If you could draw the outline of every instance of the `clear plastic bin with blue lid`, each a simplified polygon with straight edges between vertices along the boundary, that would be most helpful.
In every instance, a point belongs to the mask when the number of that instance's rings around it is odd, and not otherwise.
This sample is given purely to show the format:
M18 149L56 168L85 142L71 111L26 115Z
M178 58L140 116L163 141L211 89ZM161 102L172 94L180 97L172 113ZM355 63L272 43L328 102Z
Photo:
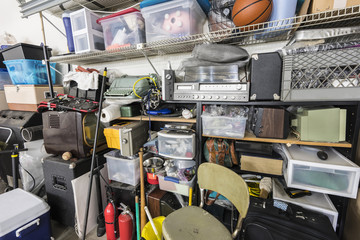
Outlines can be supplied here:
M198 1L194 0L173 0L169 1L161 0L148 0L142 2L140 5L142 14L145 20L146 39L147 43L172 38L179 38L191 35L203 33L203 26L205 22L206 16Z
M3 90L4 89L4 85L12 84L12 82L8 72L6 68L0 68L0 90Z
M99 19L96 22L102 25L104 36L105 46L107 50L116 48L123 47L145 42L145 23L140 11L134 8L130 8L107 16Z

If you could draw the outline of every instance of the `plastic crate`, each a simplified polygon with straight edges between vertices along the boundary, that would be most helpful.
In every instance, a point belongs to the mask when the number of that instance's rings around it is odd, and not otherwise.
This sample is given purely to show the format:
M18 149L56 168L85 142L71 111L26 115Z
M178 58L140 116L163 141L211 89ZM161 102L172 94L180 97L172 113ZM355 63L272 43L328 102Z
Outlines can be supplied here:
M41 46L34 45L22 43L18 43L18 44L13 45L6 48L2 50L2 53L4 60L8 61L9 60L24 59L43 60L44 56L43 47ZM51 50L52 49L48 48L48 56L50 59L51 55Z
M103 29L105 45L106 49L111 49L145 42L145 23L143 18L140 12L137 9L132 8L98 19L97 22L100 23Z
M177 38L202 33L206 17L203 11L196 0L175 0L145 7L140 10L145 20L146 41L149 42L172 38Z
M4 89L4 85L12 84L10 76L6 68L0 68L0 90L3 90Z
M14 85L23 84L32 84L36 85L43 84L48 84L48 78L46 69L46 65L42 63L43 62L39 60L25 59L14 60L4 61L10 76L11 80ZM56 81L56 75L54 69L57 63L50 63L51 68L50 70L52 82L54 85Z
M360 174L360 167L348 159L332 148L324 148L318 149L315 147L292 145L289 147L283 144L282 148L286 156L286 164L284 164L284 177L288 187L303 189L323 193L341 196L343 197L356 198L358 189ZM325 160L321 160L317 155L317 151L322 150L326 152L329 157Z
M110 152L103 155L107 159L108 176L110 180L113 180L118 182L125 183L130 185L135 186L139 183L140 177L140 163L139 156L135 155L131 157L127 157L120 155L120 150L114 150ZM144 160L150 157L150 154L147 153L143 155Z
M180 194L185 196L189 196L189 189L190 187L194 188L195 182L195 175L191 180L187 182L178 180L178 179L166 177L167 176L157 175L159 180L159 188L162 190Z
M359 77L360 69L360 48L350 48L313 52L303 53L290 55L286 55L283 59L283 69L282 88L281 101L324 101L328 100L341 101L345 101L360 100L360 81Z
M245 117L235 117L217 116L203 115L201 116L202 120L203 132L204 135L213 136L225 137L238 138L243 138L245 134L246 124L247 118Z

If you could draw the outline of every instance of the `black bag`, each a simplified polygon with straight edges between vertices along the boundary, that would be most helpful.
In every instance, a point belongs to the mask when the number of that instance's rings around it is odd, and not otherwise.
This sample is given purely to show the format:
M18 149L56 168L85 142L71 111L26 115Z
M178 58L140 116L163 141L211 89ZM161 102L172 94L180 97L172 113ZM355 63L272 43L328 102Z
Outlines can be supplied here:
M274 200L264 200L252 197L248 213L242 224L241 239L244 240L333 240L338 239L330 221L326 216L303 208L294 204L277 201L276 204L283 208L284 210L274 206ZM287 209L285 209L287 204Z

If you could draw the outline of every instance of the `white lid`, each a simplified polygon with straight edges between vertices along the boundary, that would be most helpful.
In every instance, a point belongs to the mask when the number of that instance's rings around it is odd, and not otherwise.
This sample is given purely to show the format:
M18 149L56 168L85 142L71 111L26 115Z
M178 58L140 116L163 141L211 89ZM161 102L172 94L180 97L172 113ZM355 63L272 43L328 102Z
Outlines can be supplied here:
M326 165L336 165L344 167L358 167L358 166L332 148L328 147L323 147L319 148L310 146L301 146L294 144L288 147L284 144L284 151L288 159L288 160L301 161L311 163L315 163L323 166L321 167L326 167ZM322 160L317 156L317 152L321 150L326 152L328 156L327 160Z
M8 192L4 193L0 195L0 237L5 235L10 232L14 230L49 211L50 207L44 200L22 189L18 188Z

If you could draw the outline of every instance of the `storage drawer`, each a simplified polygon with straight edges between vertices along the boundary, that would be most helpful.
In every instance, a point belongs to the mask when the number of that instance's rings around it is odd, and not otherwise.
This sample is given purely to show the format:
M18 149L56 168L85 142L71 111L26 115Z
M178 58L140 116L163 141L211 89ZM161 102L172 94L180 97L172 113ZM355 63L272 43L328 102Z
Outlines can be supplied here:
M196 151L195 134L191 132L180 132L167 130L163 130L158 133L158 137L159 155L172 158L183 159L193 159L196 155Z
M326 160L321 160L317 155L318 149L314 147L309 147L294 145L290 147L283 145L283 150L287 158L287 164L285 164L284 172L284 176L288 187L291 187L335 195L352 198L356 198L359 183L360 169L357 165L349 160L332 148L321 148L328 156Z
M246 124L247 118L243 117L235 117L217 116L203 115L201 116L202 120L203 133L204 135L213 136L226 137L243 138L245 134Z
M159 182L159 188L162 190L169 191L171 192L180 194L185 196L189 196L189 188L192 187L193 189L195 182L195 175L191 180L187 182L185 181L181 181L175 178L167 177L159 175L158 174Z

